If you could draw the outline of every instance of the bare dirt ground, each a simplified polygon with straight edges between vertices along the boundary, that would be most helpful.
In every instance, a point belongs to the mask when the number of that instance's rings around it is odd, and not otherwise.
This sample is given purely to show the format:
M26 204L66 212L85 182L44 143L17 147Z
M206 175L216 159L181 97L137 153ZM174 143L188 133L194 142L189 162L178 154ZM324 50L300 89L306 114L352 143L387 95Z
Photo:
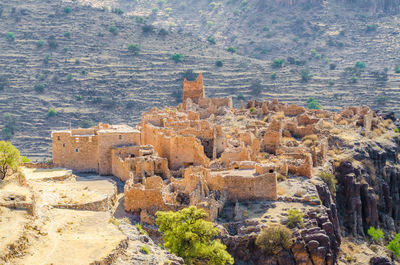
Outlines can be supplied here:
M135 220L132 215L123 211L123 194L117 194L117 183L111 179L98 176L87 176L75 177L69 170L61 169L34 169L22 168L26 178L26 183L20 183L12 177L5 180L0 186L0 264L18 264L22 265L29 264L42 265L55 264L83 264L162 264L179 259L157 245L145 234L140 232L131 222ZM149 249L149 253L143 251L143 248Z

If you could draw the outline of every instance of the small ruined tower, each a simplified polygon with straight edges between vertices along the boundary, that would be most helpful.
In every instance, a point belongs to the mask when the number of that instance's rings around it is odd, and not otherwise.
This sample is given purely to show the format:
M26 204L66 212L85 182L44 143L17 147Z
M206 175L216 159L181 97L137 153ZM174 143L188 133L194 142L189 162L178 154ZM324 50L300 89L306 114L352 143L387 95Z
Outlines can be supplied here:
M194 103L198 104L198 102L200 98L204 98L205 96L204 88L202 78L202 73L200 73L195 81L189 81L185 79L187 78L184 79L183 88L183 101L185 104L186 100L186 99L190 98Z

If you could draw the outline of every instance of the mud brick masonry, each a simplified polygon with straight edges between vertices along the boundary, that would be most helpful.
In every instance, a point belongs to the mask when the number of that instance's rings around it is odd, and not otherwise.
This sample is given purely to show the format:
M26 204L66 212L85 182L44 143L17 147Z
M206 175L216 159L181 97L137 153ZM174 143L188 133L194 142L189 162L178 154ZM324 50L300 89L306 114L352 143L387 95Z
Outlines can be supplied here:
M307 110L300 106L284 104L276 100L263 102L249 101L246 105L242 102L240 109L234 109L231 98L206 98L201 73L196 81L184 80L183 91L183 103L175 107L154 108L142 115L142 121L134 128L127 125L110 125L101 123L89 129L77 129L57 131L52 131L53 165L83 172L95 172L101 175L113 175L125 181L125 210L140 214L141 222L154 223L155 213L159 210L178 210L189 205L200 207L207 211L211 220L215 219L224 206L226 201L277 200L277 176L290 174L300 176L311 177L313 169L324 164L327 154L327 123L346 124L362 127L366 135L377 123L376 114L366 107L345 108L340 114L322 110Z

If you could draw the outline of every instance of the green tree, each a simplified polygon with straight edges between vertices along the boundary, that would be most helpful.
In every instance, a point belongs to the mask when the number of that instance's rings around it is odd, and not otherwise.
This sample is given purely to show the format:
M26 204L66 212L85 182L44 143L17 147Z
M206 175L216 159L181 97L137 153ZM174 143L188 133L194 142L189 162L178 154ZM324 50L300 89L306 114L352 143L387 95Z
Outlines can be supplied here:
M300 75L302 82L306 83L310 80L311 80L313 76L314 75L310 74L309 70L305 69L304 69L300 71Z
M370 226L367 232L369 236L370 236L372 240L376 242L379 241L384 238L384 232L380 229L375 229L375 228L371 226L371 228Z
M310 97L312 98L308 98L307 103L308 110L309 109L321 109L322 107L322 106L318 101L317 99Z
M169 212L157 212L156 224L159 225L159 231L163 232L164 245L167 250L183 258L187 264L191 264L205 262L208 264L217 265L233 264L234 260L226 250L226 246L222 244L219 240L214 238L218 235L218 229L210 222L205 220L208 214L202 209L191 206L192 207L185 208L177 212L167 211Z
M128 50L135 55L139 54L139 53L141 49L140 45L135 43L133 44L129 44L128 46Z
M18 128L18 125L16 119L9 113L5 113L3 116L4 127L2 128L1 133L3 139L8 140L12 138Z
M279 58L275 59L274 59L272 63L272 67L275 68L281 68L283 66L284 60L285 59Z
M389 244L388 243L387 249L388 249L394 252L395 255L399 258L400 258L400 234L399 232Z
M183 60L183 56L181 54L177 53L178 54L173 54L171 57L172 60L176 62L174 63L182 62Z
M18 168L20 160L20 154L17 148L14 147L10 142L0 141L0 180L3 180L11 170L15 170Z
M256 96L260 95L263 89L263 85L261 84L261 80L256 80L250 85L250 89L252 93Z

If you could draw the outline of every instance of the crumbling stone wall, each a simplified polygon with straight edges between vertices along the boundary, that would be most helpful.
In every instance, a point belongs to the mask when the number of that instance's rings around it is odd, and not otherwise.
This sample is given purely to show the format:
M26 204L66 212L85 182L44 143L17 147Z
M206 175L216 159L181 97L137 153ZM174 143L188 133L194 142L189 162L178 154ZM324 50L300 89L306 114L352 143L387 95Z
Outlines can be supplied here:
M257 200L264 199L277 200L277 181L274 167L268 165L265 169L260 165L255 169L242 169L211 172L210 176L206 176L207 183L211 190L217 190L226 192L228 200Z
M190 98L194 103L198 103L200 98L204 98L205 96L203 81L202 77L202 73L200 73L195 81L189 81L185 79L184 78L183 87L183 102L185 103L188 98Z

